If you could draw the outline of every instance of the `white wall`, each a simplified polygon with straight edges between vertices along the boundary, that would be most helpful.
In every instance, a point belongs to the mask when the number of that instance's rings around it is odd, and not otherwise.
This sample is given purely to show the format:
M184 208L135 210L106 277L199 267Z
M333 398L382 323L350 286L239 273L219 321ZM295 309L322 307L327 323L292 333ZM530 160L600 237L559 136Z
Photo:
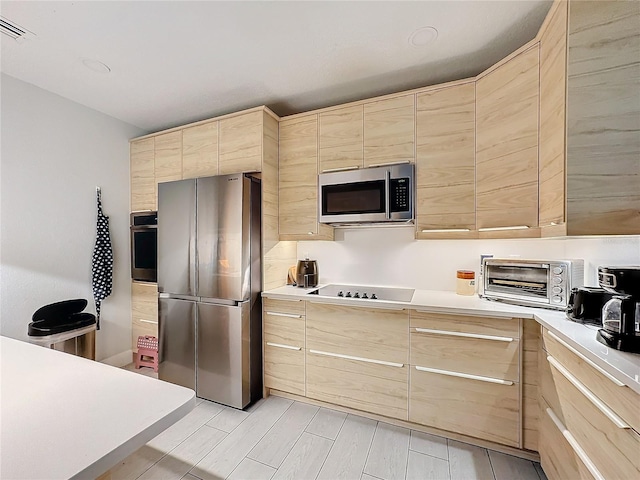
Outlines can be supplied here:
M339 283L405 287L422 289L455 291L457 269L474 270L478 274L481 254L492 254L496 257L507 257L514 255L531 259L585 259L585 285L597 285L597 269L598 265L631 264L640 265L640 236L614 237L593 237L554 239L472 240L414 240L414 228L406 227L385 228L337 229L334 242L320 241L298 241L298 258L303 258L307 254L318 262L321 283Z
M0 334L20 339L27 339L27 326L35 310L46 304L67 299L82 298L89 300L87 311L95 312L91 288L91 261L96 229L95 186L102 187L103 210L110 218L111 239L114 252L114 286L112 295L103 302L101 324L97 337L97 360L111 357L130 349L131 335L130 301L129 220L129 139L146 133L140 129L31 85L3 74L0 83L1 95L0 260Z

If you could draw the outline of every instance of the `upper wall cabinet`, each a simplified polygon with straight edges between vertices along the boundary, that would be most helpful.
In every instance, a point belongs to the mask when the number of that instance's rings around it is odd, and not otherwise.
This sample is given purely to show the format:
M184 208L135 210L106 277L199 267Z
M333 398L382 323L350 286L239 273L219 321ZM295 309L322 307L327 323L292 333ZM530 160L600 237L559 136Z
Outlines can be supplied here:
M175 131L155 136L155 177L156 183L160 183L182 179L182 131Z
M372 102L364 104L364 166L368 167L392 163L409 162L413 163L415 159L415 94L409 94Z
M457 237L468 238L476 235L475 228L475 83L474 81L417 94L416 99L416 144L417 193L416 210L417 238Z
M532 48L517 54L478 79L476 85L476 220L478 229L503 229L510 232L514 228L522 228L520 236L539 235L537 228L527 232L527 228L538 227L538 115L539 93L539 49L536 43Z
M131 142L130 147L131 191L131 211L156 210L156 187L154 169L154 138L147 138L140 140Z
M304 116L282 121L279 127L279 232L280 240L292 240L333 239L333 229L323 224L319 224L317 216L318 204L318 114Z
M257 110L243 114L219 120L219 174L223 175L241 172L257 172L261 170L262 158L263 110Z
M182 133L182 178L184 179L218 175L218 121L213 121L201 125L185 128Z
M355 105L324 112L319 114L319 171L324 172L360 168L364 166L363 134L364 126L364 105Z

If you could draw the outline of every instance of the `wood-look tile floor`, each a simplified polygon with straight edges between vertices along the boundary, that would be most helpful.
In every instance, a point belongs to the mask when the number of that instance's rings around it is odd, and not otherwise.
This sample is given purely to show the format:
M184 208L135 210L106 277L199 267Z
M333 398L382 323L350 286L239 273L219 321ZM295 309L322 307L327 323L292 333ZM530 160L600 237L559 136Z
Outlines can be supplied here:
M199 399L197 405L191 412L111 470L112 479L175 479L201 480L319 479L392 480L396 479L473 480L547 480L539 464L486 449L373 420L271 395L242 411ZM141 369L139 373L148 374L149 369Z

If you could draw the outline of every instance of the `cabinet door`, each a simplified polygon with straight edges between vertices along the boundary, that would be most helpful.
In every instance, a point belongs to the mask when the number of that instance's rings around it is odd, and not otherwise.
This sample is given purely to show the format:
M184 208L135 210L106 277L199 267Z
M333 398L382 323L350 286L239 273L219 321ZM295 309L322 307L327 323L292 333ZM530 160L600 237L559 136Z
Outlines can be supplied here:
M279 160L279 232L281 240L309 239L321 237L332 239L332 232L330 228L324 225L319 225L317 218L318 200L317 159L318 151L317 146L318 124L317 114L315 114L281 122L279 134L280 143Z
M214 121L206 124L183 129L182 152L182 178L184 179L218 175L218 122Z
M293 308L286 312L280 312L273 300L266 299L263 316L264 322L264 378L266 387L301 395L305 395L305 323L304 312L300 314L295 312L297 305L293 302L279 302L282 303L291 303Z
M415 159L415 95L411 94L364 104L364 167L381 164L405 162L406 161L413 163Z
M157 285L150 283L132 282L131 289L132 321L132 348L133 352L137 352L137 342L138 336L147 335L158 337L158 294Z
M540 147L539 170L539 220L540 226L563 223L565 219L565 149L566 129L565 124L566 102L566 84L567 16L568 2L555 2L552 7L551 19L540 41Z
M320 172L335 170L359 168L363 167L363 134L364 122L363 118L364 108L361 104L342 108L319 114L319 140Z
M476 154L477 228L491 228L521 226L534 227L538 226L538 95L539 88L538 45L512 58L478 80L476 86Z
M159 135L155 137L155 180L156 184L164 182L179 180L182 178L182 130Z
M417 189L416 213L418 233L428 234L430 230L466 229L475 231L475 82L472 82L423 93L416 96L417 108L417 145L416 149Z
M224 175L243 172L261 172L262 158L263 111L259 110L220 120L219 125L219 174Z
M154 169L154 137L131 142L130 149L131 187L131 211L156 210L156 189Z

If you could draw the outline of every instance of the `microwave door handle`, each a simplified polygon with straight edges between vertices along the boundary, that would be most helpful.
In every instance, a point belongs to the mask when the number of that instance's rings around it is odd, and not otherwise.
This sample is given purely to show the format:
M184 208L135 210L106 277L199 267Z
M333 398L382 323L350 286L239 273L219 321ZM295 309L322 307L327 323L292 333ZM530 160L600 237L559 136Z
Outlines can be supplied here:
M390 205L390 199L391 195L390 190L390 182L391 172L388 168L385 174L385 210L386 218L389 219L391 218Z

